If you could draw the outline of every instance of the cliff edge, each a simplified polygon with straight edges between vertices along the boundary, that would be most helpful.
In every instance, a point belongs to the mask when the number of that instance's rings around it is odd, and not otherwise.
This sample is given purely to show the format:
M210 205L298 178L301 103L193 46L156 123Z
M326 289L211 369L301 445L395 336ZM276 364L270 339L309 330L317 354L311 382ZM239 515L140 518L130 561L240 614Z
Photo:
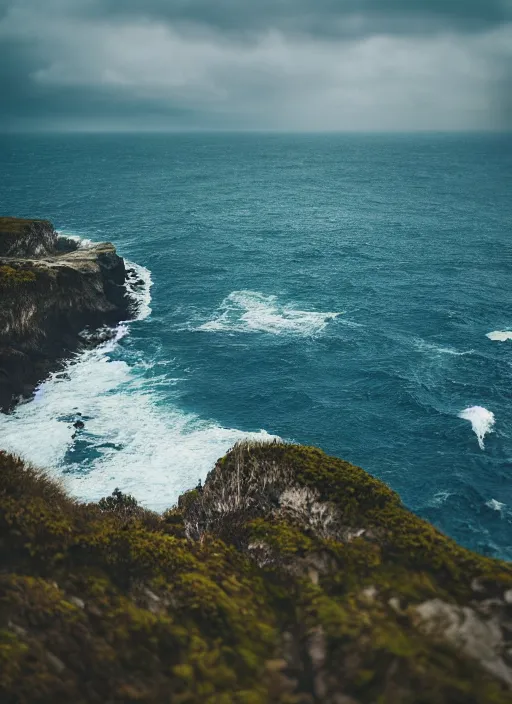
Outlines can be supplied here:
M0 453L0 698L6 704L172 703L239 704L510 704L512 700L512 566L468 551L404 508L394 492L361 469L309 447L278 443L260 444L243 443L234 447L211 471L204 485L182 496L177 507L160 516L145 510L119 491L95 504L82 505L70 499L57 484L17 459Z
M30 397L36 387L59 362L80 348L94 343L94 336L82 336L82 332L87 328L93 331L104 325L113 325L129 317L129 302L125 291L126 271L123 259L117 255L114 246L109 243L98 244L86 249L79 248L73 241L59 237L49 221L12 218L0 218L0 411L9 411L21 397Z

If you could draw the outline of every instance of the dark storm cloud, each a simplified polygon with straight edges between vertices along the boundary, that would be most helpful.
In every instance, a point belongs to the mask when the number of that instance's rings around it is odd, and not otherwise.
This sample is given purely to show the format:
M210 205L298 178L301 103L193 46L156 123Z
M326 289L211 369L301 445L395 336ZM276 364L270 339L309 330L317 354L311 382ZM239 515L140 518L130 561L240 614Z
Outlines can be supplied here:
M0 128L141 129L205 128L322 129L490 129L511 127L512 0L215 0L34 0L0 0Z
M187 22L225 31L258 32L272 28L284 31L326 36L363 34L369 32L407 32L420 33L448 29L459 29L465 31L479 31L511 19L512 3L507 0L244 0L133 0L96 0L86 9L100 14L148 16L175 22Z

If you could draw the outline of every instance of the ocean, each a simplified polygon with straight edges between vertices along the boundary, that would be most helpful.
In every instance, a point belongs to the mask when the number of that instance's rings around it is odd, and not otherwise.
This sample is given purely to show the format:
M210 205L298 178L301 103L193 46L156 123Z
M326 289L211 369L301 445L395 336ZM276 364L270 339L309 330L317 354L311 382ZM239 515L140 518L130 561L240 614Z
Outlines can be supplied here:
M59 475L74 496L95 501L118 487L159 512L173 504L181 492L196 485L226 450L242 437L279 438L314 445L361 466L397 491L406 505L467 546L489 555L512 560L512 231L512 135L302 135L220 134L117 134L12 135L0 137L0 214L50 219L59 231L87 242L111 240L143 279L136 320L119 326L114 340L76 357L39 387L35 398L0 420L0 445ZM81 413L86 427L73 438L76 414Z

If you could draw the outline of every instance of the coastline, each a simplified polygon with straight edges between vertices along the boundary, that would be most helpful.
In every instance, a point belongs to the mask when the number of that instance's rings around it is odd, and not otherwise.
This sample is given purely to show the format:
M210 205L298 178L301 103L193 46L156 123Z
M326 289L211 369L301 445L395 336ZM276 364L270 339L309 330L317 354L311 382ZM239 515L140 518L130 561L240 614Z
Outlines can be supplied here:
M22 400L32 397L37 386L52 372L57 370L77 352L94 347L115 335L115 325L134 317L133 304L128 292L127 284L137 285L136 273L128 268L111 243L98 243L82 249L77 242L59 235L48 221L7 218L0 219L0 410L8 413Z
M512 569L510 564L486 558L462 547L404 507L394 491L362 469L312 447L284 443L268 436L267 441L234 441L230 450L218 460L203 484L181 495L177 504L159 515L142 507L135 498L117 489L97 502L82 503L66 495L61 485L16 457L0 451L0 558L5 566L0 581L4 596L0 624L0 691L10 701L30 701L36 691L41 702L76 701L214 702L237 700L249 704L337 704L412 704L420 690L424 704L506 704L512 687L510 620L512 616ZM20 318L14 341L30 363L38 335L54 339L40 365L56 368L77 352L114 345L125 330L121 322L137 317L129 294L145 283L107 243L56 251L52 232L45 241L31 239L30 257L3 256L0 269L10 281L3 287L13 307L4 313L4 346L9 337L8 315ZM139 319L150 312L148 296L139 301ZM84 335L83 320L89 320L92 331ZM148 470L139 456L139 472Z

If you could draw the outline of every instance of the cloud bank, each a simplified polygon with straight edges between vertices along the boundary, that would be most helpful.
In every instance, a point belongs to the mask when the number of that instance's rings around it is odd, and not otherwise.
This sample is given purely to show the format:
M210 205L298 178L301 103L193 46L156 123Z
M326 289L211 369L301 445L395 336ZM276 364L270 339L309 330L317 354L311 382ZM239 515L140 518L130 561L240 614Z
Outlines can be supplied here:
M0 0L0 88L3 98L0 108L0 129L140 130L223 129L404 131L413 130L503 130L512 128L512 0L239 0L59 0Z

